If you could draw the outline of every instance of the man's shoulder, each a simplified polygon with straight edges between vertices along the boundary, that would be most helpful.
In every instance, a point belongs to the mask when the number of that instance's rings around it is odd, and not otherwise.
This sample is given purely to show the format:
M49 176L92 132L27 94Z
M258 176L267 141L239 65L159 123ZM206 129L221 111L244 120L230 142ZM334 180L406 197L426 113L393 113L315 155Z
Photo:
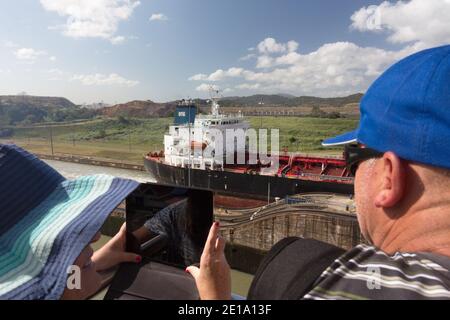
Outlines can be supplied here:
M425 299L429 298L436 299L450 299L450 258L427 253L406 253L400 252L390 255L372 246L364 245L358 245L334 261L332 265L324 271L316 283L315 288L304 298L315 299Z
M450 267L450 257L429 253L420 252L416 253L406 252L397 252L391 255L390 255L375 247L363 244L360 244L347 252L335 261L337 262L350 264L356 271L360 268L377 267L388 269L405 271L416 271L421 270L426 273L431 273L436 272L448 275Z

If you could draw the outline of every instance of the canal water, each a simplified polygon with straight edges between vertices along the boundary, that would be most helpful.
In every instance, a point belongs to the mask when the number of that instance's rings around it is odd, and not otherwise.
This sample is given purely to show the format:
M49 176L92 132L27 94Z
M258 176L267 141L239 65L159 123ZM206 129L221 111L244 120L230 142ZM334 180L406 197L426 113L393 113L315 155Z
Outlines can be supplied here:
M105 167L82 164L50 160L43 160L67 179L73 179L81 176L97 174L106 174L124 178L133 179L141 183L150 182L156 182L151 180L145 172L136 171L117 168ZM252 280L253 276L236 270L232 270L232 292L244 296L246 296ZM104 235L97 245L98 246L110 239Z
M106 174L124 178L132 179L137 181L141 183L150 182L155 182L150 179L148 174L145 172L123 169L119 168L105 167L67 162L51 160L42 160L44 161L58 171L62 175L68 179L73 179L81 176L99 174Z

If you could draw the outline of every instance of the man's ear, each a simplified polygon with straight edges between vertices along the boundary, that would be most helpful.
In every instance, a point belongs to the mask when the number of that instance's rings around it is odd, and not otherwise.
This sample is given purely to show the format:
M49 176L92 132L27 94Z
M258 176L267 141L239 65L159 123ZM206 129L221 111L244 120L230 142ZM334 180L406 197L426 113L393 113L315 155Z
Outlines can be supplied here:
M374 200L374 203L376 207L390 208L396 205L403 197L406 185L405 180L405 170L403 161L393 152L386 152L380 160L379 174L381 180L380 189Z

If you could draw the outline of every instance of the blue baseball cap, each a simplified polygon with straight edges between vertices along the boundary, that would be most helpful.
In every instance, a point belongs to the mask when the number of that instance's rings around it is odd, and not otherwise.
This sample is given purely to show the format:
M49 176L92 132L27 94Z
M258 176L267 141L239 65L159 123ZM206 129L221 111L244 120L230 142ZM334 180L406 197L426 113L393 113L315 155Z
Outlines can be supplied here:
M7 299L59 299L65 288L68 275L67 270L90 242L114 208L139 185L136 181L104 175L85 176L74 180L67 180L47 164L28 152L14 145L0 145L0 300Z
M360 105L361 116L359 125L356 130L323 141L322 146L334 146L352 143L360 143L381 152L392 151L402 158L407 160L450 169L450 45L446 45L421 51L402 59L387 70L373 83L364 96Z

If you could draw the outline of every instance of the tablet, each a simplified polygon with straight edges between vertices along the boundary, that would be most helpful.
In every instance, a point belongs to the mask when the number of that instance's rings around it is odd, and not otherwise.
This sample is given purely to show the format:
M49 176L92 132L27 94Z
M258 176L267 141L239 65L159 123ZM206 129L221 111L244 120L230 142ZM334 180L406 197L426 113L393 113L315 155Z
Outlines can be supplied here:
M126 200L127 244L127 250L137 253L146 259L150 259L184 268L188 266L199 262L207 236L213 220L213 195L211 191L181 188L152 184L144 184Z
M198 299L198 294L193 277L183 271L186 267L194 264L198 264L213 220L213 195L212 191L176 187L154 184L143 184L126 199L126 213L127 233L126 250L138 254L142 257L142 262L138 264L126 263L121 265L112 282L105 299Z

